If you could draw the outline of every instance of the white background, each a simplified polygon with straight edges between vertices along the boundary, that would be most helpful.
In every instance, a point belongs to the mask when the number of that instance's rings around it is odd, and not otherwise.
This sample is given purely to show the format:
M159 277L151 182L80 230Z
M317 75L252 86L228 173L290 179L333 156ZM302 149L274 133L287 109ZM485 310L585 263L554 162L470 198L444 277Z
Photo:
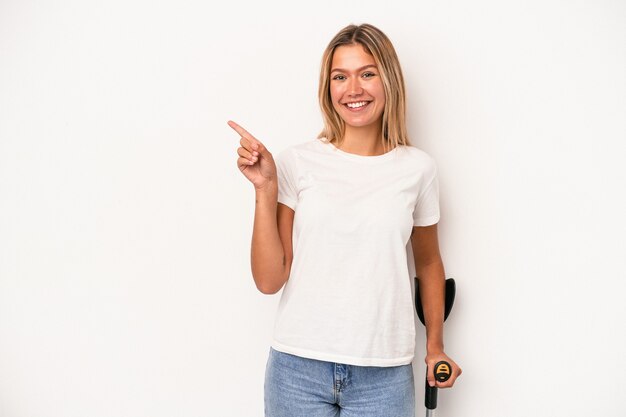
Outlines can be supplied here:
M0 2L0 417L262 416L264 369L279 295L264 296L255 289L248 264L254 205L254 190L236 168L238 137L225 123L233 118L258 137L273 153L316 136L322 126L316 97L320 56L331 37L346 24L370 22L384 30L394 43L404 69L409 96L409 128L413 143L433 156L439 165L441 196L440 242L447 276L457 279L457 301L445 328L446 351L465 371L452 390L440 391L438 417L626 416L623 375L626 370L626 283L626 163L626 2L605 0L475 1L245 2L234 0L215 6L206 1L140 0L42 2L4 0ZM418 415L423 415L424 335L420 324L415 366Z

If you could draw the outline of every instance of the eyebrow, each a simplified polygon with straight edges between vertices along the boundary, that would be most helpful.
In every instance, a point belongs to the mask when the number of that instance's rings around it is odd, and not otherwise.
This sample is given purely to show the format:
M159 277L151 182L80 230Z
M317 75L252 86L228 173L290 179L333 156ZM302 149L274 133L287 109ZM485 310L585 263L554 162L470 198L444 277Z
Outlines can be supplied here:
M357 69L356 72L359 72L367 68L368 68L372 67L377 68L377 66L373 64L369 64L369 65L364 66ZM346 70L341 68L335 68L331 70L331 74L333 72L350 72Z

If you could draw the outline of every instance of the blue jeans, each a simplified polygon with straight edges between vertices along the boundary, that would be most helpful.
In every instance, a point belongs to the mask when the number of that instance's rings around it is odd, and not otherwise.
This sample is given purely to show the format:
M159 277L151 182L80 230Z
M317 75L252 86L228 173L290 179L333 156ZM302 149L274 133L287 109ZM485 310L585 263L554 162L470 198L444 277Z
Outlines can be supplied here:
M265 417L415 417L415 396L412 364L390 367L356 366L309 359L277 351L270 347L265 376Z

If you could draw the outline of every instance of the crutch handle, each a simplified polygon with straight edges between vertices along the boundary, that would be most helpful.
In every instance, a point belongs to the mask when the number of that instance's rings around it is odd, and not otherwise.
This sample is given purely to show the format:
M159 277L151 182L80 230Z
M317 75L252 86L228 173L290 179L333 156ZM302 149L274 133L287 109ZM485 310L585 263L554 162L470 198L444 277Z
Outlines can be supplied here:
M434 373L435 379L439 382L446 382L451 376L451 365L446 361L440 361L435 364Z
M436 381L440 382L444 382L448 380L451 376L451 368L450 364L446 361L440 361L435 364L433 371L433 373ZM436 409L437 405L437 387L429 385L426 379L425 390L425 406L428 410L432 410Z

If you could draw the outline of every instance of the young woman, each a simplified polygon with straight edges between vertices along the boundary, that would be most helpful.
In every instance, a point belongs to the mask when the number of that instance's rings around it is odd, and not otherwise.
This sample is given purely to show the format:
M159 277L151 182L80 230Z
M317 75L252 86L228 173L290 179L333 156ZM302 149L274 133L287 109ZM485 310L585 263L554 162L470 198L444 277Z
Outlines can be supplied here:
M231 120L229 124L241 137L237 163L243 175L255 185L256 202L251 255L252 272L257 288L268 295L283 289L267 364L265 387L265 417L413 417L415 413L414 379L411 365L415 348L415 315L407 257L407 246L410 239L422 296L427 335L426 365L432 370L435 363L444 359L452 365L452 377L442 384L429 375L429 384L442 388L452 387L462 369L443 352L444 270L438 247L439 200L436 166L431 157L408 142L405 120L405 86L397 55L387 36L372 24L346 26L331 41L323 54L319 87L319 98L325 125L318 138L290 146L275 158L260 141Z

